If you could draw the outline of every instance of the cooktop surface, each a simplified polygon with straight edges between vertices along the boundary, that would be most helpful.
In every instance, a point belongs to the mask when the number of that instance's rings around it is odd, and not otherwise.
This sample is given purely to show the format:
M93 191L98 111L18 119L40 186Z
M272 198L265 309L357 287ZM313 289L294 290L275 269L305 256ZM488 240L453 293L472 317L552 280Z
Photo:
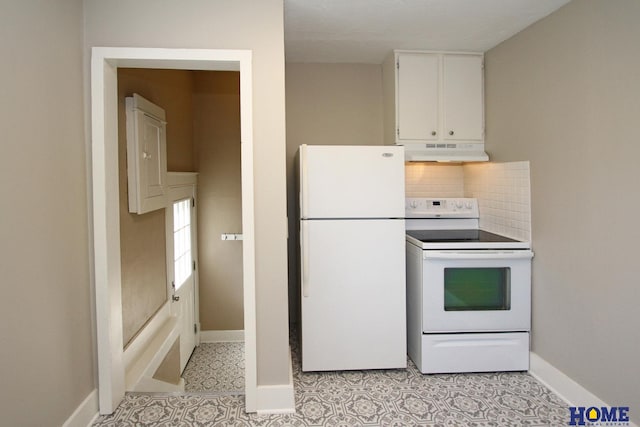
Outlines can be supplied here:
M452 242L476 242L480 243L507 242L517 242L519 241L510 238L481 230L475 229L469 230L408 230L406 233L410 236L422 242L441 242L445 243Z
M449 229L427 230L422 229L414 230L406 230L406 241L425 250L451 250L504 249L530 249L530 242L516 240L511 238L474 228L475 229Z

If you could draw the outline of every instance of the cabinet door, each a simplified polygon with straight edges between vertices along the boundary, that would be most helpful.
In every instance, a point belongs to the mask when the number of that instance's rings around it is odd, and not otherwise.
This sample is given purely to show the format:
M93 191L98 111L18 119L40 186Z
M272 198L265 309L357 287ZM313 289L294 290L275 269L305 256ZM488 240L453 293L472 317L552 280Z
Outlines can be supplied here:
M483 78L482 55L443 55L443 137L448 140L483 140L483 124L484 120L483 101Z
M155 210L164 208L166 204L166 124L164 120L164 110L136 94L134 96L126 98L127 117L127 153L129 212L141 214Z
M438 76L439 72L438 55L419 53L402 53L398 55L397 94L397 141L434 140L438 139Z

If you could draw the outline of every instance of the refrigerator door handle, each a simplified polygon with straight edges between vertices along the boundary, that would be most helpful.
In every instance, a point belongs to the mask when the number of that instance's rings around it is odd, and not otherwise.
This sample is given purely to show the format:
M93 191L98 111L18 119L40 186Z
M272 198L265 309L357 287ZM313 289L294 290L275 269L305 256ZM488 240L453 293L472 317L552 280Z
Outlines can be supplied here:
M302 293L304 298L309 297L309 231L308 229L309 227L306 221L301 221L301 236L302 266Z
M300 148L300 205L301 218L306 218L308 213L308 171L307 156L306 145L301 145Z

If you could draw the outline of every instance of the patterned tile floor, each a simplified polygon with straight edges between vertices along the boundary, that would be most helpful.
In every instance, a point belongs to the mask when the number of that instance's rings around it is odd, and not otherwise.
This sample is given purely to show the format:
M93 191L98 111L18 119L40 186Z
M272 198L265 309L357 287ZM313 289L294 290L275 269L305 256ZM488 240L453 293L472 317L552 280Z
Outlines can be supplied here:
M195 349L183 373L186 392L230 392L236 394L244 394L244 342L223 342L221 343L203 343Z
M244 396L231 393L188 393L180 395L158 394L128 394L112 416L101 417L94 426L292 426L459 426L563 426L568 424L568 408L566 404L527 373L503 373L436 375L421 375L411 361L407 370L358 371L318 373L301 373L296 344L292 341L296 410L296 414L260 415L244 413Z

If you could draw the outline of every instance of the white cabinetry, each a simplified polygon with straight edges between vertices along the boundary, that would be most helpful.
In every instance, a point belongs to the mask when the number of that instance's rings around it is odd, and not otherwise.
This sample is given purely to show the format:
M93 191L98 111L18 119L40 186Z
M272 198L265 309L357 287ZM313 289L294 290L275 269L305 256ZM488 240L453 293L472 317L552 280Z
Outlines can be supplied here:
M483 54L473 53L455 53L404 51L395 51L387 60L383 66L385 105L385 144L421 144L428 143L483 142L484 134L483 59Z
M443 120L442 124L443 138L451 140L471 140L480 141L484 139L484 110L483 87L483 57L479 55L472 55L446 54L441 56L442 64L442 102Z
M159 107L135 93L132 97L126 97L127 164L128 174L128 196L129 212L141 214L166 207L167 191L166 176L167 172L166 153L166 132L165 111Z
M396 73L397 77L396 86L397 111L396 118L396 141L402 141L437 140L440 135L438 131L440 126L439 102L439 56L434 54L420 54L406 53L398 56L396 64ZM402 72L398 69L401 60Z

